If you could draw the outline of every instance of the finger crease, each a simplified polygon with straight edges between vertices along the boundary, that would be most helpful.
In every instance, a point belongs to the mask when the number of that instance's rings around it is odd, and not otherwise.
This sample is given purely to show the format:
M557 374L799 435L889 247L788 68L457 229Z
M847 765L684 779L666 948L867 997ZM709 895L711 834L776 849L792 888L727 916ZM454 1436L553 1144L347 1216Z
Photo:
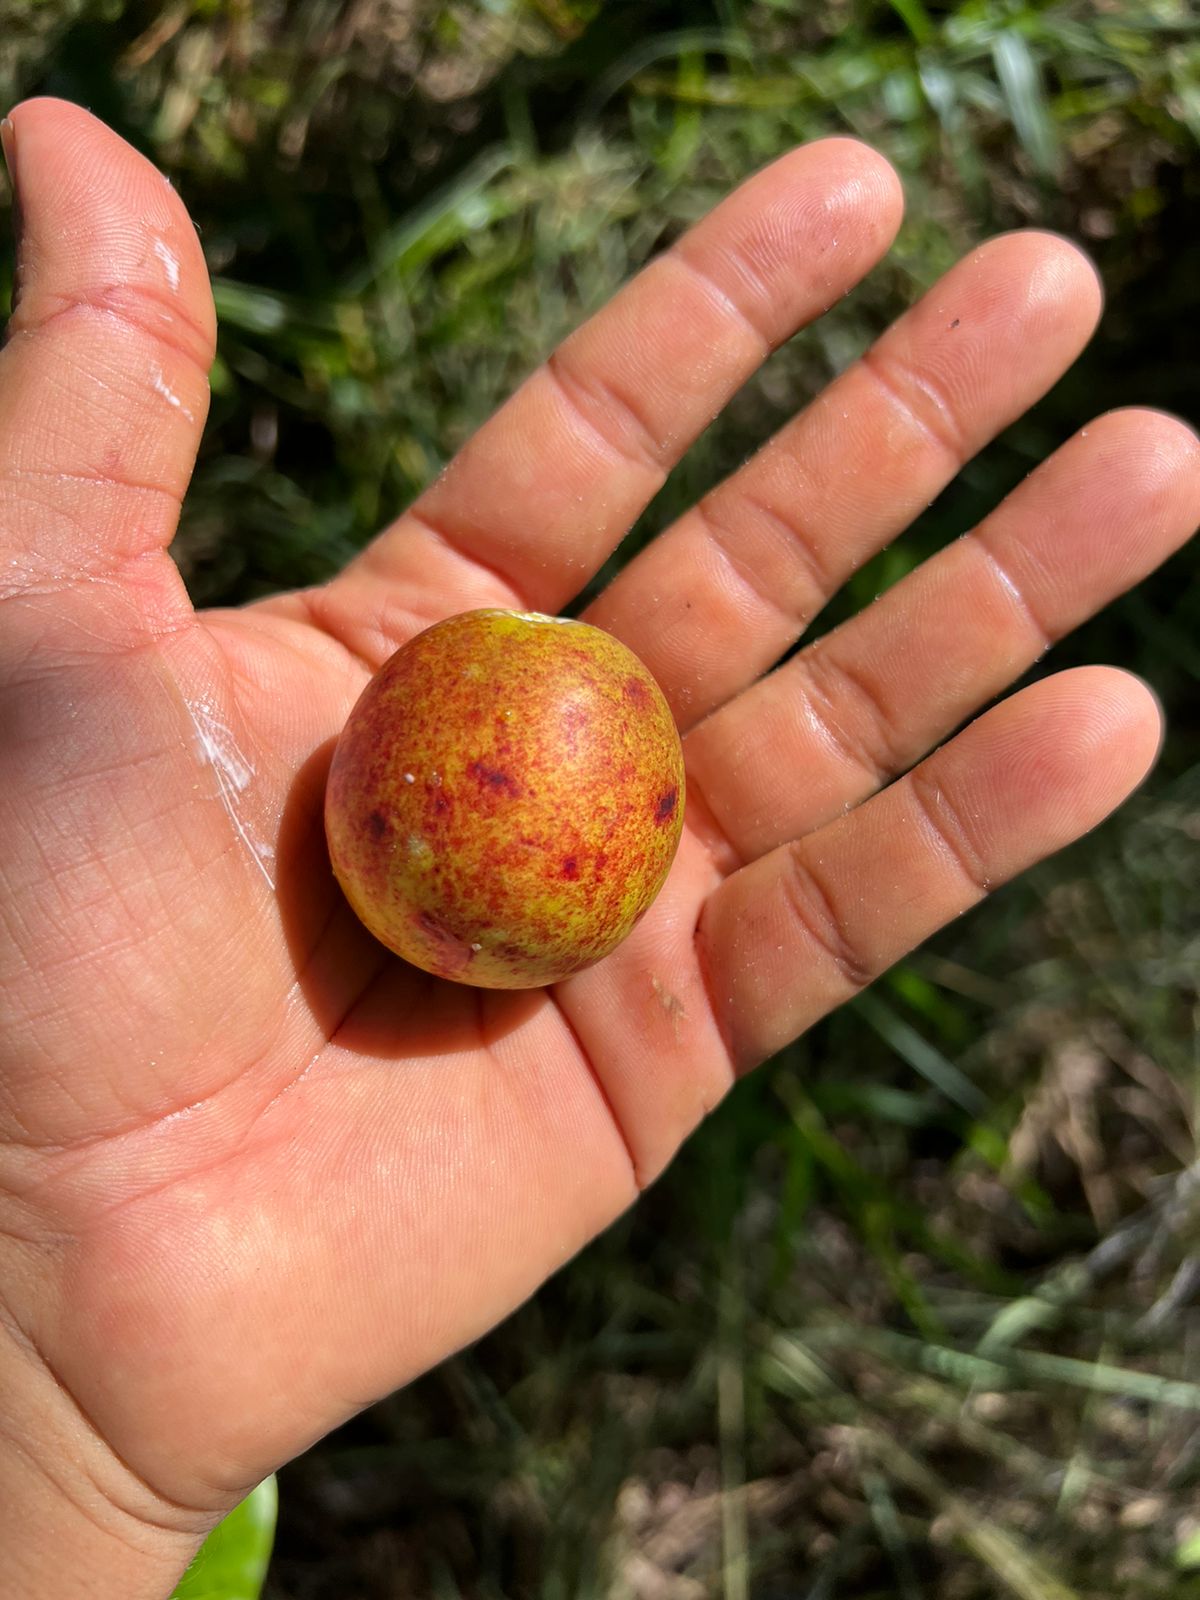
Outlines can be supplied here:
M4 470L0 477L7 480L18 482L28 479L39 480L62 481L156 494L168 498L176 508L181 504L182 497L179 492L155 483L140 481L98 471L67 471L52 469L10 467Z
M823 606L836 585L819 557L817 543L811 534L792 518L784 515L769 502L744 488L739 488L735 478L729 486L729 492L738 496L750 511L781 537L788 555L798 558L812 591L802 608L775 600L774 607L793 624L807 624ZM757 579L761 593L765 594L761 579Z
M878 976L874 967L865 961L846 933L828 890L803 854L803 843L798 842L788 847L790 871L782 873L783 889L791 911L803 933L827 956L845 982L855 991L866 988Z
M752 317L707 270L699 266L678 247L661 259L679 264L711 301L733 322L750 334L758 347L760 362L772 353L778 342L770 337L756 319ZM748 266L744 258L740 258L747 276L756 276Z
M586 1068L605 1107L622 1147L629 1167L632 1184L638 1193L644 1192L648 1181L642 1176L633 1144L603 1081L601 1074L585 1045L581 1035L561 998L554 997L557 1011L572 1040L577 1051Z
M710 801L693 769L689 766L686 777L686 810L688 827L700 839L714 869L725 878L745 864L748 858L737 846ZM687 742L685 738L684 744L686 760Z
M374 676L381 664L381 655L369 655L352 644L344 631L344 626L333 591L327 588L295 591L294 597L301 607L309 624L341 649L370 676Z
M787 605L771 590L763 577L738 549L736 538L729 526L714 511L714 506L719 503L719 497L713 496L697 502L693 509L700 520L712 546L728 568L750 594L775 617L784 622L790 635L815 615L826 595L814 561L803 543L782 519L765 507L745 496L747 503L754 510L774 519L789 537L792 547L803 550L806 573L816 594L816 601L811 607L801 610Z
M1026 596L979 531L975 530L967 535L981 552L991 571L994 579L1015 608L1024 616L1039 641L1041 654L1050 649L1057 641L1040 619Z
M627 466L652 473L659 480L663 478L665 445L629 400L595 372L586 381L570 368L560 348L548 358L543 369L572 414L604 447L607 453L615 455ZM623 423L624 438L617 437L596 419L606 413L614 413Z
M419 502L408 510L405 517L418 525L423 532L451 555L469 565L494 582L497 586L496 605L505 608L528 606L533 598L523 591L519 585L498 566L483 559L467 548L465 538L455 533L445 524L421 508ZM365 558L370 561L370 545Z
M969 457L970 451L953 421L953 409L934 384L908 364L892 363L877 344L868 349L860 359L862 367L910 421L915 428L951 457L957 470ZM903 370L903 382L895 375ZM914 400L914 394L921 397L920 403Z
M891 780L903 764L894 762L895 752L888 747L882 751L872 748L863 737L851 735L846 726L846 720L838 715L837 706L848 690L867 710L871 723L880 730L885 725L884 713L877 698L861 679L847 667L832 658L810 651L801 656L798 664L807 681L801 688L801 692L820 728L835 747L844 757L867 774L874 789ZM835 674L842 691L841 695L833 693L822 680L822 674Z
M128 593L122 581L124 575L149 562L162 562L164 575L177 581L178 571L168 554L158 545L143 549L80 564L67 574L24 574L19 582L0 583L0 606L51 600L78 593L90 584L125 597ZM180 605L151 615L147 612L141 613L142 632L122 647L112 647L117 653L127 656L154 649L190 628L195 620L195 613L180 590ZM82 627L81 620L74 618L75 627Z
M983 898L990 891L991 881L983 860L960 816L927 767L914 769L909 778L910 790L934 840L934 846L940 856L950 859L977 898Z
M363 625L362 613L353 609L349 624L342 614L345 610L338 586L347 573L378 570L382 594L390 593L397 587L388 580L388 557L377 558L384 546L404 536L404 523L409 525L457 560L495 581L496 593L491 603L503 609L524 609L532 603L502 571L473 554L465 546L465 540L415 506L404 513L401 522L374 544L368 545L353 564L326 585L293 592L291 597L301 606L309 623L343 650L372 676L400 642L443 618L445 611L419 616L415 610L406 610L404 615L414 626L402 629L378 619L373 625L382 642L381 651L371 654L351 643L349 625Z
M96 1422L25 1324L6 1317L6 1322L15 1340L40 1367L85 1431L120 1469L127 1478L136 1498L145 1496L146 1504L135 1507L125 1505L89 1472L94 1487L109 1505L138 1524L155 1527L168 1532L191 1532L203 1514L195 1507L174 1499L159 1490L145 1477L105 1438ZM75 1506L101 1529L102 1525L82 1502L75 1500Z
M210 360L206 359L212 347L210 338L177 303L144 286L131 291L115 284L93 294L73 297L58 295L59 304L38 322L25 327L19 312L9 325L10 336L35 337L61 320L81 311L112 318L126 327L153 340L183 358L202 375L207 386ZM170 313L170 322L157 327L136 312L140 303L160 306Z

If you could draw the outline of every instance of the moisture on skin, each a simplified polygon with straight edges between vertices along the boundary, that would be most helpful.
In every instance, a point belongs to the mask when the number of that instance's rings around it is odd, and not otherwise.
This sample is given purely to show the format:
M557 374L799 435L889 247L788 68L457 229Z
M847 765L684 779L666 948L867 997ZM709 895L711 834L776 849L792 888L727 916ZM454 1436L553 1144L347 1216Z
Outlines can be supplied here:
M355 913L380 941L408 961L436 975L481 987L518 989L553 983L603 958L625 938L662 886L678 845L684 808L684 773L679 737L663 694L643 663L612 636L589 625L527 613L483 609L449 618L412 639L386 662L354 707L334 754L326 795L326 830L334 871Z

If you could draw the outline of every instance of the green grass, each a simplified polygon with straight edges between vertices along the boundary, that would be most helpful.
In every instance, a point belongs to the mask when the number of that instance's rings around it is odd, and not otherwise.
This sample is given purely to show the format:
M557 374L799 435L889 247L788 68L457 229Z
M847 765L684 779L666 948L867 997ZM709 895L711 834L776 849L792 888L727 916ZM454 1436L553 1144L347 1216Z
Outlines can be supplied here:
M1041 669L1111 659L1147 676L1172 722L1160 773L1122 816L949 931L738 1089L641 1204L487 1340L356 1421L281 1474L280 1538L268 1596L456 1600L837 1600L1200 1595L1200 1341L1195 1110L1200 1089L1200 559L1190 551L1054 652ZM848 129L882 148L903 172L910 212L895 252L847 302L777 355L688 457L621 551L628 553L792 413L960 253L996 229L1034 224L1064 230L1094 251L1109 295L1104 329L1074 373L970 467L908 536L861 572L820 625L838 621L958 533L1091 414L1112 404L1153 403L1195 418L1200 326L1200 54L1193 8L1181 0L943 5L927 0L424 4L180 0L179 5L0 0L8 95L46 88L88 102L169 169L199 221L223 321L213 412L177 551L199 601L233 601L328 574L406 502L560 336L741 177L795 141Z

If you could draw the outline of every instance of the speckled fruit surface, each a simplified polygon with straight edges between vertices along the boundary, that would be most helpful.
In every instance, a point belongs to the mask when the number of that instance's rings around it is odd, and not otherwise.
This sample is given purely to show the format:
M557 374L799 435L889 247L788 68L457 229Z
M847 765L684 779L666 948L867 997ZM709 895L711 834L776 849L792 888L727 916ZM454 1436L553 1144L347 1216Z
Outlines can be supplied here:
M662 886L679 842L684 804L683 758L676 728L660 688L643 664L617 639L587 624L526 613L482 609L446 619L412 639L387 661L356 703L336 748L327 785L325 823L333 869L353 909L375 937L406 960L438 976L489 988L526 988L554 982L601 959L623 940Z

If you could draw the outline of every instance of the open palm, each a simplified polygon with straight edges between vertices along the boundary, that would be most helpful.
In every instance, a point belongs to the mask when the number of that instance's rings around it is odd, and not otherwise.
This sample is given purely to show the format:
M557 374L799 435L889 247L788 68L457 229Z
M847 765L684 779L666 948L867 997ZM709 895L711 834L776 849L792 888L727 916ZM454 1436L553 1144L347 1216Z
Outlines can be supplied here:
M1184 425L1147 411L1111 414L1086 427L983 523L841 629L764 678L839 584L931 500L968 457L1052 384L1090 335L1101 301L1093 270L1068 242L1034 232L994 240L962 263L763 451L632 562L586 614L637 650L661 682L684 730L690 789L685 837L666 889L628 942L605 962L546 993L477 992L436 981L392 958L355 923L330 874L320 820L331 743L371 672L402 642L439 617L484 604L557 611L604 561L681 453L771 349L849 288L887 248L900 218L899 186L884 160L852 140L831 140L789 154L736 193L555 353L409 512L325 588L196 617L167 553L205 415L214 318L202 256L180 202L151 166L80 109L40 100L17 109L10 152L24 217L19 301L0 363L0 876L0 1239L2 1307L42 1431L85 1463L65 1488L125 1545L151 1524L188 1538L265 1473L350 1413L486 1330L632 1201L735 1078L1012 873L1088 829L1141 781L1160 738L1153 696L1127 674L1095 668L1041 680L926 754L1074 625L1153 567L1192 532L1200 500L1200 449Z

